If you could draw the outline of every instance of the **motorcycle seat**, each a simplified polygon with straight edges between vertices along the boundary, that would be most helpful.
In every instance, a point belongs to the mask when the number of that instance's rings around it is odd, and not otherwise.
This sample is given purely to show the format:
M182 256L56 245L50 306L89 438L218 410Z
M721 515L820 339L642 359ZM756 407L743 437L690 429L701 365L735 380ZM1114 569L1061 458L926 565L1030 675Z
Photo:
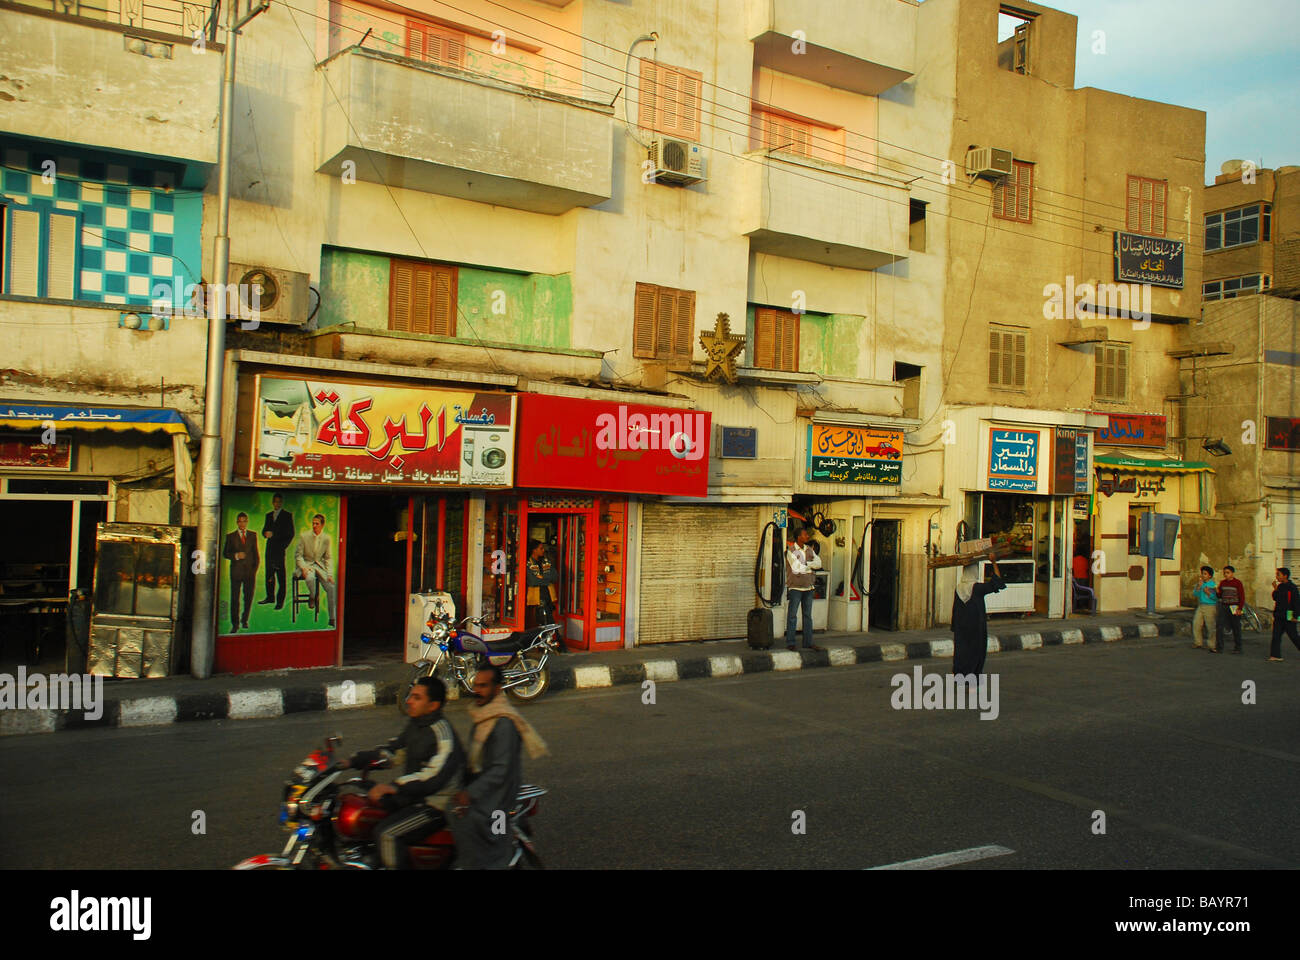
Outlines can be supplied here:
M492 653L514 653L533 644L545 628L537 628L529 630L515 632L505 639L499 640L483 641L486 648Z

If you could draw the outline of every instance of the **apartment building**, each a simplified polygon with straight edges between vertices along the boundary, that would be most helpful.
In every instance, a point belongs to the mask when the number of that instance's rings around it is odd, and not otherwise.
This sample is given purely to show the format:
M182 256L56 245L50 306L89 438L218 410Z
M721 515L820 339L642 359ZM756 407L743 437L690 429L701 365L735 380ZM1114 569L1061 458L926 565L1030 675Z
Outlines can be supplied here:
M1075 85L1077 17L1031 3L1000 4L994 0L928 0L925 9L941 16L953 55L950 81L956 104L952 162L958 170L950 201L942 411L916 443L946 446L942 535L947 548L960 521L966 537L993 537L1002 548L1008 589L990 598L989 610L1061 616L1095 598L1102 611L1146 605L1148 573L1137 536L1142 513L1199 513L1209 464L1183 458L1176 442L1180 330L1199 315L1204 113ZM1161 608L1178 606L1180 556L1157 562L1155 602ZM941 570L937 596L948 596L955 573Z
M193 524L192 476L203 403L206 322L187 300L202 276L201 228L205 185L216 161L222 47L215 42L194 53L189 6L149 7L147 20L82 4L21 3L0 6L0 291L0 433L0 517L10 541L0 571L0 630L10 636L62 638L69 592L93 587L98 523L177 524ZM163 564L160 553L140 560L139 581L101 583L100 610L145 617L152 626L132 632L121 673L148 672L169 657L177 579L174 547ZM154 302L166 302L169 308L154 318Z
M1300 400L1297 396L1300 349L1300 166L1262 169L1237 159L1223 163L1219 177L1204 189L1205 246L1202 314L1188 329L1181 376L1187 450L1209 452L1216 471L1214 511L1209 515L1187 518L1184 539L1189 552L1183 590L1190 596L1190 576L1200 564L1233 565L1250 594L1249 601L1262 610L1271 609L1271 584L1276 567L1300 568L1300 432Z

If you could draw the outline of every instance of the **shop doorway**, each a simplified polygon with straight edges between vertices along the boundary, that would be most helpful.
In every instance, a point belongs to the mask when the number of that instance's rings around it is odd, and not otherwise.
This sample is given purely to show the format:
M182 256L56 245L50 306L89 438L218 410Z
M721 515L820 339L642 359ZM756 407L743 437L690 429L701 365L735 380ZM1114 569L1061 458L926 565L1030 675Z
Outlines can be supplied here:
M562 624L564 639L582 643L588 604L587 556L588 516L584 513L561 513L549 514L529 513L529 541L542 541L548 558L556 570L558 579L551 587L556 598L552 614L554 622ZM539 608L528 606L526 610L526 626L532 627L546 621L541 617Z
M898 630L899 544L901 520L875 520L871 526L869 602L869 624L872 628L893 631Z
M405 648L405 628L408 512L409 497L393 495L350 495L347 502L346 527L342 605L347 614L343 650L344 663L381 658L402 659Z

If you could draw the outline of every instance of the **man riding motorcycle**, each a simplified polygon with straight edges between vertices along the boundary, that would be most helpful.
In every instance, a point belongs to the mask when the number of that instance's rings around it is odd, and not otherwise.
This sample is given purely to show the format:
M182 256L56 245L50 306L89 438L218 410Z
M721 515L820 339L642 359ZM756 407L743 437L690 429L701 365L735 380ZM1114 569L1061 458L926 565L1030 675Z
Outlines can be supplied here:
M409 869L409 846L446 825L445 813L462 785L466 769L465 752L450 722L443 716L442 709L446 696L445 684L437 677L423 677L415 683L406 700L409 722L399 735L375 750L360 752L341 765L363 770L378 759L393 760L398 750L405 750L405 771L394 782L374 786L369 792L369 801L391 811L376 827L374 834L385 869Z

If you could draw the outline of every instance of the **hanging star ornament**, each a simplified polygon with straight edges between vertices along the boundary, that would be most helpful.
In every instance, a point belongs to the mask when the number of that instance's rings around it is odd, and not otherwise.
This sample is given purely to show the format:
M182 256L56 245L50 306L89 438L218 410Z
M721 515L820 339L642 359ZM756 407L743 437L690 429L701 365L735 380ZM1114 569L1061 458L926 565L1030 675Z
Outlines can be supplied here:
M737 383L736 358L745 346L745 336L731 334L729 326L729 316L725 313L718 313L714 332L701 332L700 343L707 356L706 379L715 379L719 373L731 384Z

